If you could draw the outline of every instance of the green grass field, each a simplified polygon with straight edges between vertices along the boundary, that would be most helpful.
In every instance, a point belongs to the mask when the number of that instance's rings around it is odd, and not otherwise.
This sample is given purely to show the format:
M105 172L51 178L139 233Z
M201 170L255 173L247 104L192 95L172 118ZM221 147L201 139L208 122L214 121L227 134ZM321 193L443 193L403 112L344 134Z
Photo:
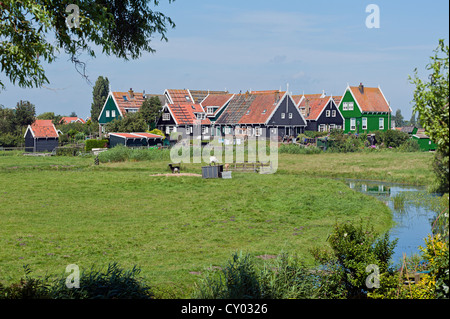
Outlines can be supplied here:
M208 267L223 264L234 251L242 251L257 255L269 254L276 255L283 251L297 254L310 261L308 249L314 246L324 246L332 225L337 221L369 220L380 231L386 231L392 224L390 211L384 204L372 198L351 190L342 182L334 178L363 178L425 185L433 179L430 169L431 153L373 153L298 155L280 154L278 173L270 175L247 173L233 173L233 179L205 179L190 176L170 177L149 175L168 172L166 161L153 161L110 163L95 166L93 157L45 157L0 156L0 219L1 223L0 280L4 283L15 282L24 275L22 265L29 265L34 275L63 274L67 265L76 263L80 268L101 267L116 261L123 267L139 266L146 279L160 291L170 291L169 296L177 298L188 297L199 273ZM201 174L201 164L186 164L183 171Z

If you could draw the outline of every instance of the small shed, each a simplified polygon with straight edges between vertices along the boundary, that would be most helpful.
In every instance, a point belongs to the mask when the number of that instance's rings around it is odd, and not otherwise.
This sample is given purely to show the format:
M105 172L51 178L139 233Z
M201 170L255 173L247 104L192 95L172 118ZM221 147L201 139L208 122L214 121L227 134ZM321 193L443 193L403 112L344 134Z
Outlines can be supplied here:
M55 127L51 120L36 120L33 124L28 126L24 136L25 140L25 151L30 152L51 152L58 147L59 143L59 137L58 132Z
M412 139L416 140L418 142L419 146L422 151L433 151L437 149L437 145L425 134L421 133L417 133L412 136Z
M109 133L110 140L109 144L111 148L117 145L123 145L129 147L146 147L155 146L162 143L163 137L159 135L148 133Z

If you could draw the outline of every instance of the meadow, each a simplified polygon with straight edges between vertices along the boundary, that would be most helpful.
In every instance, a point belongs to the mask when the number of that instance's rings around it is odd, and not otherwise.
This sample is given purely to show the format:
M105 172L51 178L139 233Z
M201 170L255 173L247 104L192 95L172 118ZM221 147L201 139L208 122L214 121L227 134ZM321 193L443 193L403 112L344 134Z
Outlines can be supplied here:
M23 265L28 265L35 276L63 275L68 264L78 264L80 268L101 267L117 261L124 268L138 266L159 297L181 298L189 296L200 275L205 269L223 264L233 252L242 251L257 256L274 256L284 252L294 253L311 262L309 249L316 246L323 247L334 223L338 221L356 221L361 219L370 221L380 233L386 231L392 226L391 213L385 205L375 199L349 189L339 178L371 179L420 185L427 185L433 177L429 164L433 156L428 153L399 153L386 151L374 153L360 153L280 154L277 174L233 173L233 179L204 179L194 176L150 176L155 174L168 173L167 160L127 161L94 165L94 157L28 157L15 154L0 157L0 281L4 284L14 282L23 277ZM185 164L182 171L201 174L201 164Z

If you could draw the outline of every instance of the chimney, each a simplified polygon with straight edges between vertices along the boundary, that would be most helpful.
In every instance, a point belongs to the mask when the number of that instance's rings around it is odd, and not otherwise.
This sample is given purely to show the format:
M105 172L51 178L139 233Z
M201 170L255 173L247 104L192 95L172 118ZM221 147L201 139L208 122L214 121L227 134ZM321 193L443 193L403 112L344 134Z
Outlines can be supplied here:
M134 93L132 88L130 88L129 92L128 92L131 99L134 98Z
M359 88L360 93L363 94L364 94L364 87L362 83L360 83Z

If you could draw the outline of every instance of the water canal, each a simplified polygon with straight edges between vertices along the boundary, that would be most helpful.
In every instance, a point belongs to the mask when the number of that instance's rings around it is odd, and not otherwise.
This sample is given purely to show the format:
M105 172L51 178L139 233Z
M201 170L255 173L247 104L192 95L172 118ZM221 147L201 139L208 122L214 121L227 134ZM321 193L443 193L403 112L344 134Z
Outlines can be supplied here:
M420 254L420 247L425 245L424 239L432 233L432 224L438 214L436 207L433 204L436 196L427 192L426 189L421 187L379 182L347 179L346 184L352 189L375 197L386 204L392 210L395 224L390 231L391 240L397 238L398 240L392 259L393 264L401 264L404 252L408 257L416 254Z

